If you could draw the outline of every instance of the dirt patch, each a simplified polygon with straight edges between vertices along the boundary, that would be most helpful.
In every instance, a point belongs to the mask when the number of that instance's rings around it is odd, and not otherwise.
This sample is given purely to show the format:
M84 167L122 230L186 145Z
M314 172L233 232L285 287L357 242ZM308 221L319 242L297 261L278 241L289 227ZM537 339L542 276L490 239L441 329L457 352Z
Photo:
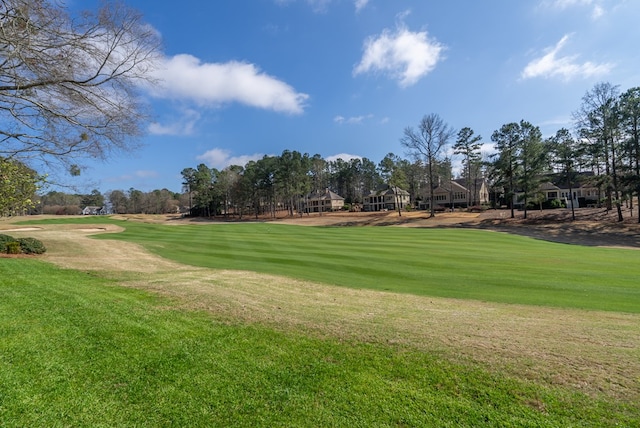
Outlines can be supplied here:
M523 212L516 212L515 218L510 218L510 212L506 210L491 210L481 213L451 212L437 213L435 217L430 217L428 213L423 211L404 213L400 216L395 212L373 213L327 213L323 215L311 215L306 217L275 220L280 223L313 226L385 226L431 228L479 228L521 235L554 242L591 246L635 248L640 248L640 226L636 217L632 217L628 211L624 222L617 222L615 212L599 209L583 208L576 210L576 220L572 218L571 211L564 209L528 212L527 219L523 219Z
M43 229L39 227L21 227L23 228L4 229L0 229L0 233L9 232L15 232L34 231L38 231Z

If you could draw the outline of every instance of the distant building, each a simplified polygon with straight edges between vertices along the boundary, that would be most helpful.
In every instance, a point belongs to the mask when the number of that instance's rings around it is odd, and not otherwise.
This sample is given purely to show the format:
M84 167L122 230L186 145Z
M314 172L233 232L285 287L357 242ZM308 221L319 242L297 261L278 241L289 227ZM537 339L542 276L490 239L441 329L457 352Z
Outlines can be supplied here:
M470 184L471 189L466 188L466 179L457 179L447 182L442 182L439 186L434 189L434 206L441 209L446 208L465 208L471 205L485 205L489 203L489 195L488 186L485 179L472 180ZM428 198L427 200L421 203L419 209L430 209Z
M106 214L106 212L103 207L93 206L87 206L81 211L82 215L101 215Z
M593 174L587 173L581 173L576 176L575 182L570 185L566 180L562 180L553 175L548 176L549 181L543 181L539 186L538 192L541 194L543 202L559 201L569 208L573 204L574 208L593 206L598 204L602 194L596 185L592 184L590 180ZM522 206L522 192L517 192L514 196L514 206Z
M328 189L323 190L310 193L305 199L304 204L305 207L304 211L308 213L315 212L325 212L341 210L344 206L344 198Z
M410 205L410 193L396 186L385 185L374 191L363 198L363 211L378 211L403 209Z

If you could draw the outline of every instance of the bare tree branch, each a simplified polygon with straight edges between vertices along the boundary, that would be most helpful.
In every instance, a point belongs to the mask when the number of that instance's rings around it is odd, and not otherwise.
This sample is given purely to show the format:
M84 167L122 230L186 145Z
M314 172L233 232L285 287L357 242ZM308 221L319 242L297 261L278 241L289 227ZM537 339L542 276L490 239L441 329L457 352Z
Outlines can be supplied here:
M160 43L156 32L142 21L138 13L117 2L105 2L98 12L84 12L76 17L70 16L64 8L57 3L45 0L0 0L0 156L6 158L37 159L46 163L53 162L68 164L79 158L106 158L115 151L125 151L136 147L135 138L140 136L147 116L137 91L141 84L152 82L151 73L157 63Z

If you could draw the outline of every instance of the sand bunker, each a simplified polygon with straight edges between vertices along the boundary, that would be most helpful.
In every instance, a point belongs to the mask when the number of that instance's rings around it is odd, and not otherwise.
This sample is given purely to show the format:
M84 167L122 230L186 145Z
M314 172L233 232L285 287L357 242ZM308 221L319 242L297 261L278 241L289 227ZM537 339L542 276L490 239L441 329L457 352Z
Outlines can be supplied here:
M6 229L0 230L0 233L5 232L12 232L31 231L35 231L42 230L42 228L38 227L26 227L22 228Z

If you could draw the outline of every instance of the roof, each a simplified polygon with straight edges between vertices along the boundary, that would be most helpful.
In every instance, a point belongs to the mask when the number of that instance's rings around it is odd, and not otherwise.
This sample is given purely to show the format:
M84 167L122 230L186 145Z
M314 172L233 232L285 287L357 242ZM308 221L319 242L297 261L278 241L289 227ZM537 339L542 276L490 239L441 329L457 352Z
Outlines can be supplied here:
M560 190L560 188L552 183L550 182L544 182L540 184L540 190Z
M308 199L315 200L344 200L344 198L328 189L323 190L325 191L320 191L312 192L312 193L308 195Z
M472 179L470 185L473 187L480 188L484 183L486 186L486 179L484 178L479 178L477 179ZM452 181L466 188L467 183L467 179L465 178L457 178L459 179L455 179Z
M396 186L383 185L377 189L370 192L368 196L372 196L393 195L397 194L402 195L409 195L409 192Z
M468 189L454 180L450 182L446 182L442 184L435 189L434 188L434 192L439 191L451 192L452 191L466 192L469 190Z

